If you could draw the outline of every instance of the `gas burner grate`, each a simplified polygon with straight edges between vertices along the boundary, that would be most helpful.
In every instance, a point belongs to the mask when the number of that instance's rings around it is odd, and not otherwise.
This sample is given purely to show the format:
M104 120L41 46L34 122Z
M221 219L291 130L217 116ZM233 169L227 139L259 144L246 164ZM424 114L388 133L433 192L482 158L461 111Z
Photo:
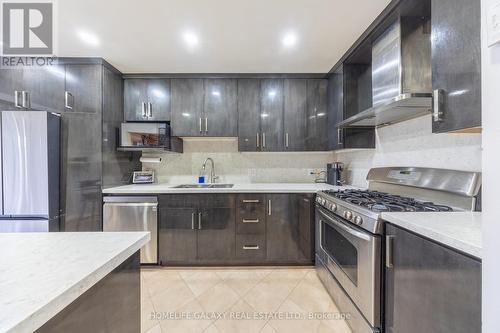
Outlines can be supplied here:
M433 212L452 211L454 210L450 207L429 202L419 201L413 198L406 197L383 192L364 190L353 190L333 191L329 190L323 192L336 198L343 200L352 204L367 208L373 211L380 212Z

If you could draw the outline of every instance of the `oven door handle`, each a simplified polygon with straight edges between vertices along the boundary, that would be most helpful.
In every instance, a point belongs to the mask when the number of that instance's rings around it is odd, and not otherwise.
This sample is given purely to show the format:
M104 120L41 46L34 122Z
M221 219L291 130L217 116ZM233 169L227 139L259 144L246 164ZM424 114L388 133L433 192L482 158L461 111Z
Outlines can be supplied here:
M371 237L357 230L350 227L343 223L338 221L327 215L321 210L319 210L320 213L327 221L335 226L340 228L351 235L357 238L362 239L366 241L371 241Z

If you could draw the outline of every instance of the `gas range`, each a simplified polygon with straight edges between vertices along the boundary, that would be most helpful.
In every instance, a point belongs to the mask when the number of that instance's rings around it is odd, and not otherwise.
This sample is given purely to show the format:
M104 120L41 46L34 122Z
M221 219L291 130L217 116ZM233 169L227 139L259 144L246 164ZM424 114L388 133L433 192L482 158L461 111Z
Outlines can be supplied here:
M334 191L330 190L319 192L316 198L316 203L330 212L374 234L383 234L381 213L386 212L444 212L473 210L475 199L479 190L481 177L479 173L440 169L391 167L393 168L377 168L371 169L367 177L370 186L367 190L351 189Z

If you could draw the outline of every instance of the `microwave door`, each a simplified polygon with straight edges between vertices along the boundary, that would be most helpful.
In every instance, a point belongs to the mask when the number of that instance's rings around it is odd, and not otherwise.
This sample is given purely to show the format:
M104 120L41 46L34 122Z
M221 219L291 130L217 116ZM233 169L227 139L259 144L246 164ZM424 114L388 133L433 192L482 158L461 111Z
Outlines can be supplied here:
M3 215L33 217L49 217L48 196L48 140L47 113L38 111L3 111L2 116L2 133L1 138L2 142L3 190Z

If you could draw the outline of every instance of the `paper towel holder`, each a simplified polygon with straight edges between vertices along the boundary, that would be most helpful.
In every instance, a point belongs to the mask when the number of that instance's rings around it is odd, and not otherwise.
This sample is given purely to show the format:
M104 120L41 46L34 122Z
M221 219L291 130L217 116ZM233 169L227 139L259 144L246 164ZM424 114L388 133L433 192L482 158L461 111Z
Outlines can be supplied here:
M140 160L138 160L142 163L161 163L162 159L161 157L140 157Z

